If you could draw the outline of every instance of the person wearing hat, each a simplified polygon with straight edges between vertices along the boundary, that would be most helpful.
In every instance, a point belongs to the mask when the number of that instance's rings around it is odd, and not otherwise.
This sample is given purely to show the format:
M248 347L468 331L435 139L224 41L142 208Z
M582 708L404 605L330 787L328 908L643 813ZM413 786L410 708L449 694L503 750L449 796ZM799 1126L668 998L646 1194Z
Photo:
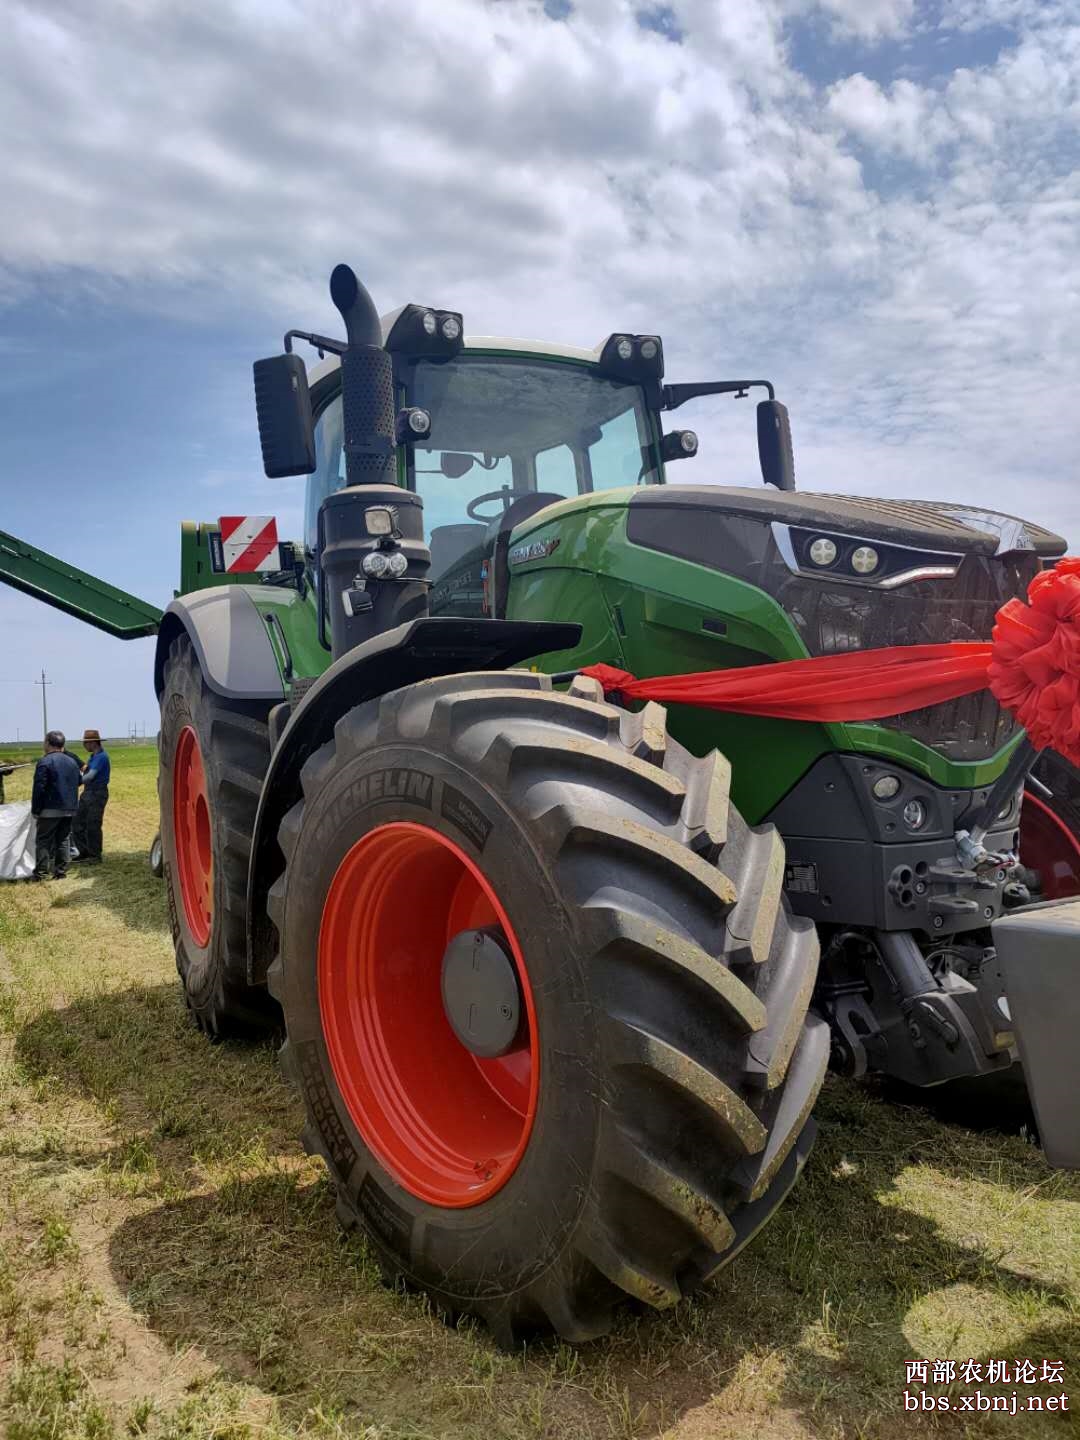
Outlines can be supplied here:
M108 802L111 767L109 757L102 745L99 731L87 728L83 736L83 742L88 752L88 758L78 782L83 788L79 800L72 833L72 838L78 853L74 858L79 863L90 864L101 863L103 846L103 815Z

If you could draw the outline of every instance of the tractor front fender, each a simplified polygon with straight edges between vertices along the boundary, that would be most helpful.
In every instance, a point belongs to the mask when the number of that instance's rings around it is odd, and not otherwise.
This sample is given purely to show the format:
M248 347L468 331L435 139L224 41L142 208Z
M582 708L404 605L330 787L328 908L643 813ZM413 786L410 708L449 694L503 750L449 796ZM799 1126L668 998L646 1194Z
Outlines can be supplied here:
M266 913L267 891L284 868L284 858L276 842L281 819L300 797L300 771L307 758L333 737L335 722L355 706L399 688L431 678L469 671L502 671L543 653L574 648L580 641L581 627L576 624L428 617L408 622L343 655L320 676L294 707L274 749L259 804L254 830L248 881L248 983L265 984L266 970L274 957L275 937Z
M263 619L246 588L238 586L212 588L177 598L169 604L159 625L155 661L155 689L160 700L164 681L164 668L170 645L180 633L188 634L208 686L226 699L280 702L285 696L278 663Z

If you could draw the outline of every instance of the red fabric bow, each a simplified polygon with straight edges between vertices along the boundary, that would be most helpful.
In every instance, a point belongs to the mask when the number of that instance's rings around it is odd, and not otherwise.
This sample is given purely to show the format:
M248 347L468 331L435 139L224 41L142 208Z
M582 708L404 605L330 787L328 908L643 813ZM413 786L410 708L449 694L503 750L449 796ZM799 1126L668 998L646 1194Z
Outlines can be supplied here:
M628 699L689 704L711 709L798 720L852 722L881 719L990 688L1000 703L1017 717L1038 749L1050 747L1080 766L1080 558L1067 558L1031 581L1027 602L1013 598L998 611L991 643L953 643L884 648L734 669L641 679L605 663L585 667L581 673L598 679L606 692L617 691Z

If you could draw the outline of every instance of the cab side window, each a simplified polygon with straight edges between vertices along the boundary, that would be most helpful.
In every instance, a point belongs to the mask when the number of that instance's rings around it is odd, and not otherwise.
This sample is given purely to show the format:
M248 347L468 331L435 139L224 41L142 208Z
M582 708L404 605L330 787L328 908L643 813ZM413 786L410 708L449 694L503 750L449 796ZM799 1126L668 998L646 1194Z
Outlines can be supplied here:
M600 426L600 437L588 448L594 490L638 485L641 476L643 457L642 447L650 440L644 430L635 407L631 407Z
M339 394L322 412L315 425L316 470L308 477L306 493L305 522L305 544L310 551L316 550L318 513L327 496L345 485L345 458L343 444L343 410L341 398Z
M535 462L536 490L542 492L556 493L568 498L578 495L579 487L574 454L568 445L561 444L536 454Z

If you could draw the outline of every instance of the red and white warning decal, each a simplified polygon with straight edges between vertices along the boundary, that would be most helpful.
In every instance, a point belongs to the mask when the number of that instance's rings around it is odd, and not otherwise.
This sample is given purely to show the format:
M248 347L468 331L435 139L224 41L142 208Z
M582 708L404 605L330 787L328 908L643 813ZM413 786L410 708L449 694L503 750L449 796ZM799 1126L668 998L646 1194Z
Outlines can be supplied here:
M219 519L226 573L244 573L274 571L280 568L276 518L263 516L226 516Z

